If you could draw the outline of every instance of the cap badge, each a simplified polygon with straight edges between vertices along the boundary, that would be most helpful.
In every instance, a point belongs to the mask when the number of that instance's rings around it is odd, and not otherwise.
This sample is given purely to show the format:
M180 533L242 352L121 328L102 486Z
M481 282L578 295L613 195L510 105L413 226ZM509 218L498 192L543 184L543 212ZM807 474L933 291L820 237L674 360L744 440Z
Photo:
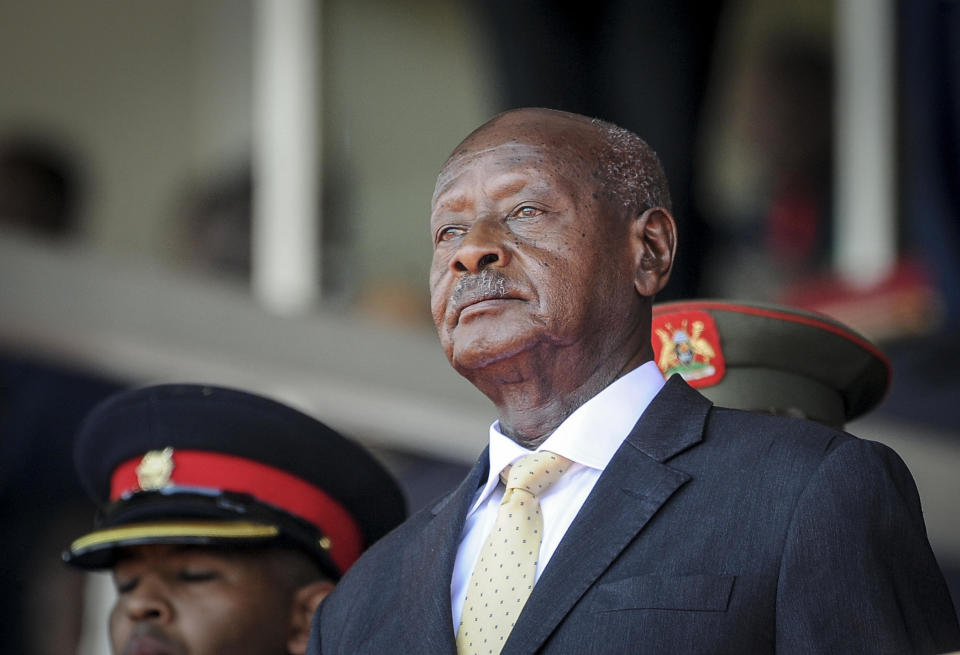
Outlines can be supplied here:
M707 312L691 311L681 313L667 314L654 317L654 332L659 339L652 339L657 363L665 378L678 374L693 387L711 386L724 377L725 367L718 334L712 317Z
M167 447L162 450L149 451L144 455L136 469L136 474L140 488L145 491L158 490L170 484L170 478L174 468L173 447Z

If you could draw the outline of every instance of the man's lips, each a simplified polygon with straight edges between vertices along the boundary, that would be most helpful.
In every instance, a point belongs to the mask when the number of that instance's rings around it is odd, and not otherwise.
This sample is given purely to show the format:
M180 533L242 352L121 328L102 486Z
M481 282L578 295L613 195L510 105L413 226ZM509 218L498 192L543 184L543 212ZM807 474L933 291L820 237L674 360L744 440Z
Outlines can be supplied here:
M179 652L169 641L161 637L152 635L145 635L141 636L135 636L128 640L123 649L122 655L173 655Z
M491 309L512 301L522 300L515 296L504 295L506 296L498 296L482 297L464 304L457 309L457 318L458 322L468 315L477 312L487 309Z

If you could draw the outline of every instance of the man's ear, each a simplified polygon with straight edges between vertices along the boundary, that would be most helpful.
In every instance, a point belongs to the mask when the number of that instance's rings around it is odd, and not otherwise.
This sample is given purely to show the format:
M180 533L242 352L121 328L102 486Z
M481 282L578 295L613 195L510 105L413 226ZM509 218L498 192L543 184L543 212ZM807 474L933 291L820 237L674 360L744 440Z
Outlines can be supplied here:
M634 259L634 282L637 292L643 297L651 297L664 288L670 277L677 243L677 232L675 222L669 211L661 207L655 207L647 210L633 221L631 236Z
M334 589L334 583L328 580L319 580L296 589L291 607L290 624L290 634L287 644L288 651L293 655L305 655L307 647L312 618L321 601Z

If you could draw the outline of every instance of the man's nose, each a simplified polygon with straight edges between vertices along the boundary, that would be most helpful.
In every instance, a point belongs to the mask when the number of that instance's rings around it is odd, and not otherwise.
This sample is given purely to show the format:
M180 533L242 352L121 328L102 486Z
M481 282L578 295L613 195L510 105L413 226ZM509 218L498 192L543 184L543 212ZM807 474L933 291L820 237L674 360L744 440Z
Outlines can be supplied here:
M463 239L450 265L456 274L467 273L477 274L489 266L504 267L509 262L510 254L504 244L505 234L502 226L495 219L480 219L473 225Z
M148 621L160 623L167 623L173 618L173 609L168 596L160 584L141 581L136 588L123 594L120 600L123 606L123 610L129 619L135 622Z

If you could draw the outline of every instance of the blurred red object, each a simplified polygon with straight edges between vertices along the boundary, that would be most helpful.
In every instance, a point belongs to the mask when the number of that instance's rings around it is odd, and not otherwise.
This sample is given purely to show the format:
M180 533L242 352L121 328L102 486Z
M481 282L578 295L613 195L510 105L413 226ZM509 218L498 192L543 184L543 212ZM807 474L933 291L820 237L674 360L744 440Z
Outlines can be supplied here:
M907 258L900 261L892 273L878 283L865 287L849 284L834 273L807 278L784 289L775 302L824 314L842 322L874 340L885 340L926 334L937 331L941 326L942 303L930 276L920 262Z

